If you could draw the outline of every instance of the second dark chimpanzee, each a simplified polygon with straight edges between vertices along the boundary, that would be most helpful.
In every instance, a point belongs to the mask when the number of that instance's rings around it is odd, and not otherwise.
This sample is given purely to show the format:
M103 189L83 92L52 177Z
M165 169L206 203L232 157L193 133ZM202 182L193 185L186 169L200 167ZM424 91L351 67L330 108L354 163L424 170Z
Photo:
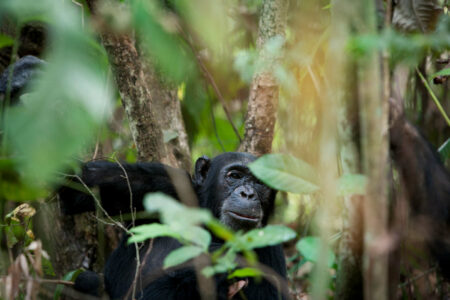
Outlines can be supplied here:
M88 187L98 187L102 205L109 214L116 215L130 212L130 189L133 203L137 210L143 210L142 199L146 193L160 191L179 199L185 195L180 195L173 183L173 177L188 179L198 198L200 207L207 208L223 223L236 230L247 230L265 226L274 208L275 191L263 184L253 176L247 166L255 157L246 153L224 153L211 160L206 157L199 158L196 163L194 176L192 180L186 172L155 163L122 164L100 161L85 164L80 179ZM201 299L197 282L198 275L191 266L181 268L164 270L162 264L165 256L173 250L181 246L179 242L171 238L158 238L153 240L150 254L145 256L149 243L140 249L141 266L137 289L138 299ZM119 247L112 254L105 265L105 289L111 298L116 299L129 298L136 271L136 251L134 245L127 246L124 239ZM63 211L68 214L95 210L95 203L89 192L65 187L59 193ZM281 277L285 278L287 270L281 245L255 249L261 263L271 268ZM284 298L279 289L266 281L256 282L249 278L249 284L241 290L247 299L275 299ZM217 275L215 280L217 299L227 299L232 283L223 275ZM224 242L214 237L210 247L211 251L219 248ZM235 294L237 299L241 294Z

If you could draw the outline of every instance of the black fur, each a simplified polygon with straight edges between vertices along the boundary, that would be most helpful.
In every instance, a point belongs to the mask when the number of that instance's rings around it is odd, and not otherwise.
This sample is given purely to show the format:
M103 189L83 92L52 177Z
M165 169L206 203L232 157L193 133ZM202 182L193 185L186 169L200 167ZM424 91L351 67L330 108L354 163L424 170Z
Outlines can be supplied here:
M44 61L34 56L29 55L23 57L13 64L8 67L0 76L0 100L5 98L7 92L8 86L8 80L10 76L11 69L13 69L12 73L13 72L10 83L10 104L14 104L18 103L20 95L23 93L26 86L38 74L45 63Z
M421 226L425 229L427 233L424 237L429 248L430 252L437 261L440 269L446 279L450 281L450 175L448 171L442 163L437 153L429 142L420 134L418 130L401 115L392 123L390 131L390 140L392 157L400 173L407 195L412 215L421 222ZM391 107L391 110L396 109Z

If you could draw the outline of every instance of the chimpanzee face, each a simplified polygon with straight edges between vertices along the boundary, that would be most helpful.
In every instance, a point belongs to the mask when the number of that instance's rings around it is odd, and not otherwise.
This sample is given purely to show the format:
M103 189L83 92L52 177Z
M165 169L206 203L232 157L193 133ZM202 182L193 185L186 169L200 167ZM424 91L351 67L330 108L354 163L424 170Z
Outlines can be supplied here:
M265 225L269 216L273 210L275 191L265 185L252 175L247 165L257 158L247 153L225 153L215 158L211 161L204 157L199 159L196 164L196 180L203 177L202 185L199 192L201 205L210 209L221 222L234 230L243 230L245 231ZM203 166L198 169L197 166Z

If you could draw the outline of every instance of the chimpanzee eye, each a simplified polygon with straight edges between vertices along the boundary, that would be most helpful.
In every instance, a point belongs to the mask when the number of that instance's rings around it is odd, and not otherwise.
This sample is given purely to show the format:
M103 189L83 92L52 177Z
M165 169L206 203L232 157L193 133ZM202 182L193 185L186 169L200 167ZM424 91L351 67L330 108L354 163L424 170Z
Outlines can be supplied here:
M234 171L230 171L225 175L228 177L234 179L240 179L242 178L242 174L240 172Z

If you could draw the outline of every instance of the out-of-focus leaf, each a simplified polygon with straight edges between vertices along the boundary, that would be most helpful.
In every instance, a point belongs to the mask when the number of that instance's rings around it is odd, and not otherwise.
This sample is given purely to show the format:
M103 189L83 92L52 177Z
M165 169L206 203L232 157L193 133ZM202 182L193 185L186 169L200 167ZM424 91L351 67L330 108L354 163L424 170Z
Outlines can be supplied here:
M10 37L6 35L0 34L0 49L4 47L12 46L14 44L14 40Z
M236 258L236 253L233 249L229 249L226 254L218 258L214 265L206 267L202 270L202 274L207 277L210 277L216 274L221 273L227 272L237 267Z
M359 174L344 174L339 178L338 183L339 195L341 196L345 196L355 194L365 194L366 184L367 186L367 180L366 176Z
M74 282L80 273L84 272L84 270L82 269L78 269L71 271L64 275L63 280L70 281ZM56 300L60 299L61 298L61 294L64 287L64 285L60 284L56 286L56 287L53 299Z
M206 223L212 219L211 213L206 209L186 207L182 205L177 201L170 197L162 193L151 193L146 196L144 200L144 206L147 211L152 212L159 212L163 223L171 225L174 228L183 228L190 225L196 225Z
M8 151L15 157L28 184L35 186L54 179L57 171L61 168L76 154L86 147L88 142L94 140L96 127L103 122L111 111L111 93L106 80L105 55L99 55L99 49L87 27L83 27L76 7L66 2L46 0L37 2L32 0L8 0L0 2L0 9L18 17L20 22L38 16L48 21L51 38L52 51L48 51L47 64L31 88L31 92L27 97L27 105L15 107L9 111L5 124Z
M430 76L431 80L432 79L439 76L450 76L450 68L446 68L444 69L443 69L437 72Z
M135 234L128 239L128 244L138 242L142 242L148 239L164 236L180 239L181 235L166 224L161 224L155 223L153 224L143 225L135 227L130 230L130 231Z
M199 0L194 1L188 0L179 0L174 2L178 11L183 17L187 19L189 23L196 32L207 45L214 53L219 53L223 51L223 47L228 41L229 25L231 21L227 13L223 13L231 10L229 1L221 1Z
M234 233L229 229L221 223L214 219L213 219L206 224L209 230L210 229L214 235L226 241L230 240L234 238Z
M11 228L12 227L8 227L8 229L6 231L7 242L7 246L8 248L12 248L18 241L14 232Z
M236 270L229 275L228 274L228 279L236 278L249 277L258 277L262 275L262 273L259 269L253 268L242 268Z
M394 7L392 23L394 27L395 27L402 31L409 32L417 31L423 33L433 31L439 16L443 10L438 4L436 0L399 0Z
M307 261L310 261L315 263L318 261L321 244L320 238L311 236L303 238L297 242L296 247L297 249ZM328 266L331 267L333 266L335 259L335 255L331 249L327 245L327 255L326 255Z
M439 147L438 151L440 155L442 160L445 161L450 158L450 138L449 138Z
M10 219L14 220L18 222L22 222L25 218L29 218L33 216L36 212L36 211L33 207L26 203L23 203L17 207L10 213L5 216L6 219Z
M196 257L205 251L201 248L194 246L184 246L174 250L168 254L164 260L164 268L169 268L183 263L191 259Z
M307 194L312 193L318 190L318 186L314 183L317 181L315 172L311 166L301 160L290 155L280 154L268 154L261 157L249 165L250 169L255 176L269 186L275 189L300 194Z
M269 225L263 228L251 230L243 235L239 240L236 245L239 250L244 249L248 250L258 248L275 245L288 241L296 237L295 231L285 226L279 225Z
M12 201L29 201L33 199L43 198L47 196L49 192L42 188L34 187L27 184L23 182L23 176L16 171L17 165L10 159L0 158L0 198L2 197L5 199Z
M139 0L131 2L133 22L139 36L140 36L145 48L158 64L157 66L163 70L164 74L175 80L180 81L193 70L192 62L194 61L183 48L183 44L176 37L176 36L165 30L161 23L162 20L169 20L169 17L165 18L155 2L150 2Z

